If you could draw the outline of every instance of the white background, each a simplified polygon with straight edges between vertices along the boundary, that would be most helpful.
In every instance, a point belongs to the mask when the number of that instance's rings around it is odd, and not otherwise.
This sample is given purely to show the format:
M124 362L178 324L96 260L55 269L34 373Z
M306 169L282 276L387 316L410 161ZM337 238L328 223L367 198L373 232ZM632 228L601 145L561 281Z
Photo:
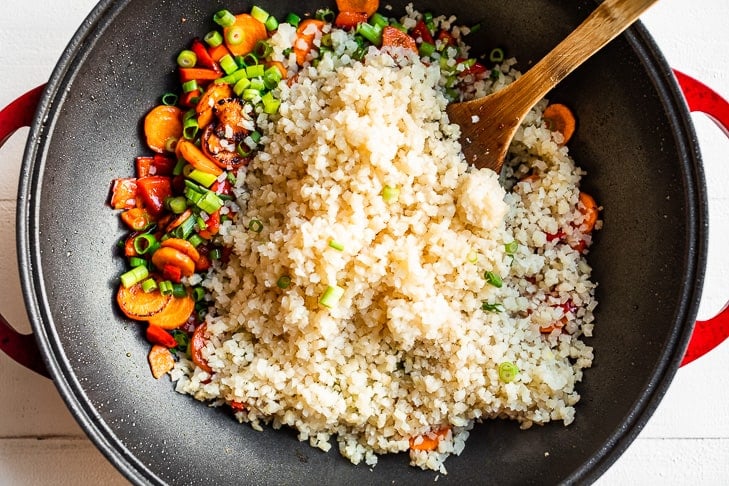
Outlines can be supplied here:
M628 484L729 484L729 341L708 355L680 370L662 404L633 445L599 481L601 485ZM126 484L124 480L87 439L67 410L52 383L19 366L0 352L0 484L34 485L39 484ZM94 4L95 0L0 0L0 108L29 89L46 81L63 49ZM662 0L642 17L671 65L703 81L729 99L729 3L725 0ZM709 195L711 229L707 278L699 318L708 319L721 309L729 296L729 256L724 248L729 236L729 172L725 166L729 143L719 130L702 115L693 115L704 155ZM16 134L0 152L0 227L5 230L0 245L0 312L18 328L27 332L29 328L20 290L14 237L16 192L21 158L27 129Z

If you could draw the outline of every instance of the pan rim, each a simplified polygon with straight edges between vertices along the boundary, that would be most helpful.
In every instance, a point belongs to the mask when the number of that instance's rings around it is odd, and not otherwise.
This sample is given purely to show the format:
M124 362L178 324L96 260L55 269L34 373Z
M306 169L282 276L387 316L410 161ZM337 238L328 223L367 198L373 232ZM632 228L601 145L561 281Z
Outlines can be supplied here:
M85 396L83 388L75 376L58 339L47 299L39 250L40 232L38 221L40 180L44 172L46 145L59 109L64 103L65 88L76 76L75 66L83 62L84 55L131 0L101 0L75 33L55 67L42 97L31 128L23 160L18 190L17 229L17 251L23 294L29 319L44 361L63 400L83 430L105 457L129 480L136 484L166 484L130 452L101 419ZM708 249L708 206L703 168L697 139L688 109L670 68L655 42L641 23L637 23L623 34L649 74L660 99L664 105L684 168L683 176L686 188L687 240L686 268L690 270L681 288L681 301L675 316L670 337L643 393L630 408L630 412L620 428L613 432L597 453L575 470L563 481L569 484L595 481L619 458L636 438L664 396L677 370L690 338L700 302Z

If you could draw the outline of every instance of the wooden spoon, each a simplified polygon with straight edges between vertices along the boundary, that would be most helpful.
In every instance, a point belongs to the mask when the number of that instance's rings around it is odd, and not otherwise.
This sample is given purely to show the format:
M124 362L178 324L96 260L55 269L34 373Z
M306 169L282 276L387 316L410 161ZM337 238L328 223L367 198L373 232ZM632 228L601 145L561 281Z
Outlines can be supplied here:
M466 160L479 168L487 167L500 172L509 146L519 126L532 107L563 79L585 61L628 27L649 7L659 0L605 0L589 17L547 55L526 73L508 86L486 97L448 105L447 112L451 121L461 126L461 144Z

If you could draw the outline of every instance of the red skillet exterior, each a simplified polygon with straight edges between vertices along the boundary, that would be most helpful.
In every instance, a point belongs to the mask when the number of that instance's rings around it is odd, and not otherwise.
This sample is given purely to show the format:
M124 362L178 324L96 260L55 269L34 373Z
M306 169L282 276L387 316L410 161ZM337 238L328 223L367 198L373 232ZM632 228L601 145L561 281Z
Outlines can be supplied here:
M225 410L210 409L150 378L142 330L119 314L112 299L122 262L113 256L122 231L115 213L105 206L110 179L131 171L134 157L143 153L139 122L161 93L174 86L174 56L192 37L204 35L211 27L211 15L220 8L247 9L250 3L195 0L103 0L77 33L52 76L32 127L19 188L18 241L23 285L31 321L49 371L72 412L101 451L135 484L416 484L435 480L435 474L410 468L402 455L382 458L376 469L351 465L334 450L326 455L298 441L291 430L257 432L236 423ZM571 145L572 152L589 173L583 185L604 207L604 226L589 257L600 285L596 332L590 343L596 350L595 366L586 373L576 422L568 428L555 424L521 432L515 423L498 421L477 425L462 456L448 460L449 474L437 480L453 484L528 484L588 482L598 477L630 444L660 401L682 358L696 314L705 266L707 214L704 183L696 140L687 111L670 71L646 32L637 25L573 74L550 97L573 107L579 118L578 132ZM566 0L501 0L452 2L428 0L417 3L420 9L457 15L466 23L484 24L470 42L484 52L500 44L526 68L550 49L595 7L595 2ZM280 18L289 11L310 12L330 2L256 2ZM391 2L394 13L401 14L404 2Z

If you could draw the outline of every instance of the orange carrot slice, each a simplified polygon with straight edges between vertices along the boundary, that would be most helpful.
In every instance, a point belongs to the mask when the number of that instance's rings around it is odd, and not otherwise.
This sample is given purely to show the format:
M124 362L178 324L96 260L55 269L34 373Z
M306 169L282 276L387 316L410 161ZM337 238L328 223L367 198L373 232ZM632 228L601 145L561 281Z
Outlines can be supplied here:
M192 258L178 249L170 247L161 247L156 250L152 256L152 263L159 269L163 269L168 266L179 268L181 276L188 277L194 273L195 263Z
M180 298L173 297L162 311L152 316L148 320L149 324L155 326L168 330L176 329L183 325L189 318L194 310L195 302L191 296L187 295Z
M182 121L183 111L179 108L175 106L159 105L154 108L145 116L144 123L144 131L148 147L152 150L159 153L164 153L170 139L181 139L183 131L183 125Z
M372 16L379 8L379 0L336 0L337 7L339 12L362 12L366 13L368 17Z
M547 125L550 130L560 132L563 136L563 141L561 145L567 144L573 135L575 130L576 124L575 116L569 108L565 105L556 103L548 106L543 113L543 117Z
M246 13L237 15L235 23L229 26L224 28L224 32L225 44L232 55L236 56L240 55L244 56L252 52L259 41L266 40L268 36L266 28L264 24L253 17L249 14Z
M128 317L135 320L146 320L152 316L162 311L169 303L172 297L168 295L163 295L158 291L153 291L148 293L143 291L140 283L126 288L121 284L117 293L117 303L124 314Z
M578 207L580 212L585 216L579 228L584 233L589 233L593 230L598 218L598 207L596 202L592 196L584 192L579 192L579 203Z
M416 437L410 438L410 449L420 451L432 451L437 449L440 441L444 439L450 429L446 426L433 431L429 434Z
M367 22L368 18L368 14L364 12L346 11L340 11L335 20L334 24L338 27L347 29L357 27L358 24Z
M208 373L212 373L212 370L202 355L202 350L206 344L205 335L207 323L204 323L196 328L190 341L191 356L193 363L197 365L200 368Z
M154 345L150 350L148 357L150 368L155 379L158 379L166 374L174 368L175 362L173 355L168 348L158 345Z
M399 47L412 50L416 53L418 52L416 41L408 34L394 27L387 26L382 29L382 47Z
M218 176L222 174L223 170L214 162L210 159L193 143L187 140L180 140L177 145L181 157L196 169L208 173Z
M212 83L205 91L196 105L196 112L198 116L197 120L200 128L204 128L213 121L213 111L215 104L219 101L233 96L233 90L229 84L221 83Z
M179 238L170 238L164 241L159 245L162 247L168 247L173 248L183 253L192 259L196 264L199 259L200 255L196 248L189 241Z
M317 32L321 32L325 24L324 21L309 18L302 20L297 28L297 38L294 43L293 50L296 56L297 62L299 65L303 65L306 60L308 54L312 48L315 37Z

